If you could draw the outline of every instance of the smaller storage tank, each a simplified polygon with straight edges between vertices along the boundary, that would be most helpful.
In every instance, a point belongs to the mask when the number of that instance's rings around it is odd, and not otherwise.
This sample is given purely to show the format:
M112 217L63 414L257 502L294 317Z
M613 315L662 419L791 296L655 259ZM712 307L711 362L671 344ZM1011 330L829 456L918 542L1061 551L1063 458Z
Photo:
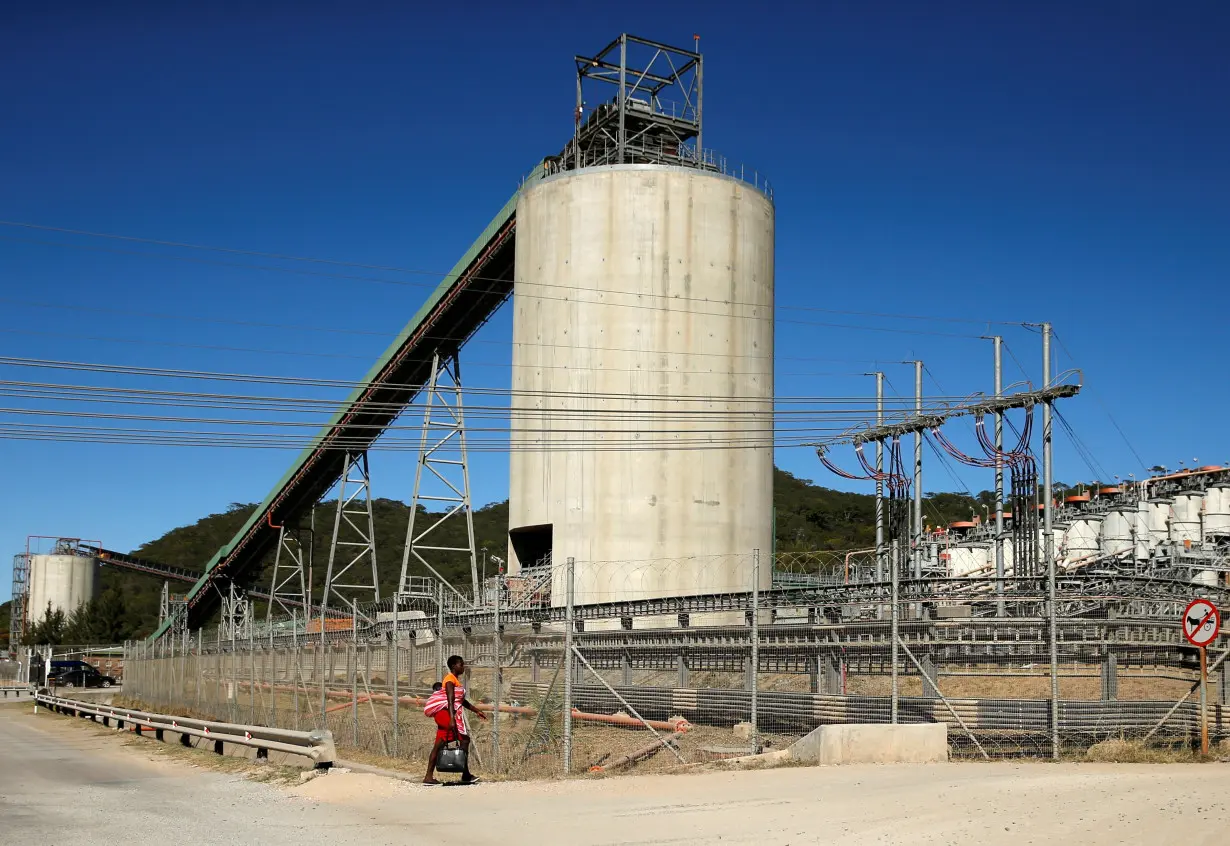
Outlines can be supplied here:
M1063 550L1067 549L1068 535L1071 527L1069 523L1058 523L1053 525L1053 548L1056 561L1063 561ZM1045 533L1043 529L1039 529L1038 542L1039 558L1045 568Z
M1204 506L1204 532L1205 536L1222 537L1230 536L1230 483L1223 482L1212 485L1205 493Z
M1196 573L1193 579L1193 584L1213 588L1218 587L1218 572L1213 570L1204 570Z
M1133 531L1136 520L1137 511L1135 507L1120 506L1113 508L1107 512L1101 524L1100 533L1100 542L1101 552L1105 555L1112 555L1133 550Z
M1103 519L1101 515L1082 515L1071 522L1065 537L1065 551L1064 560L1068 563L1073 563L1096 555L1100 548L1099 544L1100 526Z
M963 545L950 548L949 569L950 577L958 578L968 576L972 573L987 569L989 548L984 545Z
M1201 539L1201 522L1204 497L1202 492L1192 491L1178 494L1174 497L1171 511L1169 528L1170 540L1176 543L1198 543Z
M1167 498L1156 498L1148 501L1150 509L1149 523L1150 545L1155 547L1169 539L1169 525L1172 500Z
M63 611L66 616L98 596L100 589L97 573L98 566L94 558L68 554L38 554L30 556L26 617L30 625L36 624L46 616L49 607Z
M1150 552L1155 548L1156 543L1150 531L1150 521L1151 507L1149 501L1141 500L1136 503L1136 511L1134 519L1135 542L1134 549L1134 555L1137 560L1144 561L1150 557Z
M1005 576L1010 577L1014 575L1014 548L1011 536L1007 536L1003 538L1001 545L1004 564L1004 572ZM995 570L995 549L993 545L988 551L988 558L989 572L994 576Z

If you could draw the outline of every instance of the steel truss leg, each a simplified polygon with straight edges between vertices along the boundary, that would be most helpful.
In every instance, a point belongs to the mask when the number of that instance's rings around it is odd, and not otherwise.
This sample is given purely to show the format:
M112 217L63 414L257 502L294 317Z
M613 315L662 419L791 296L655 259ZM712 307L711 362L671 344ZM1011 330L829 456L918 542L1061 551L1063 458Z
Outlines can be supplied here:
M347 452L342 476L339 484L337 506L321 603L322 629L324 616L330 606L348 609L357 615L360 602L379 602L379 589L368 459L366 452L353 453Z
M441 355L438 351L433 358L432 374L425 394L421 440L399 587L402 594L417 593L412 588L411 564L425 568L461 598L479 605L480 589L469 477L460 368L456 353ZM454 558L463 553L469 560L472 592L469 598L463 597L440 572L439 567L446 559ZM464 547L447 544L443 539L444 531L458 520L464 520L468 545ZM433 506L441 508L443 513L426 513ZM424 529L421 522L430 523Z
M270 600L268 604L267 622L272 623L275 611L281 617L289 617L298 613L297 608L308 609L310 600L306 574L311 541L306 546L303 542L301 529L297 527L280 527L278 543L270 586Z

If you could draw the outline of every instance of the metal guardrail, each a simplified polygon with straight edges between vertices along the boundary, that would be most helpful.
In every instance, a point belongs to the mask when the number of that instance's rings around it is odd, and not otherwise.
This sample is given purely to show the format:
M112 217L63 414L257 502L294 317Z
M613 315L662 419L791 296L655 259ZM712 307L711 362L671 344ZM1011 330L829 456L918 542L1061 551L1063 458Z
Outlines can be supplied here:
M153 713L68 699L41 692L35 696L36 703L56 712L99 720L106 726L115 721L119 729L131 725L135 733L142 734L147 730L153 731L157 739L163 740L166 733L178 734L182 745L189 746L193 737L213 742L216 754L223 754L226 743L257 749L257 758L266 758L271 750L311 759L317 768L330 767L337 759L332 733L327 730L297 731L251 725L242 725Z

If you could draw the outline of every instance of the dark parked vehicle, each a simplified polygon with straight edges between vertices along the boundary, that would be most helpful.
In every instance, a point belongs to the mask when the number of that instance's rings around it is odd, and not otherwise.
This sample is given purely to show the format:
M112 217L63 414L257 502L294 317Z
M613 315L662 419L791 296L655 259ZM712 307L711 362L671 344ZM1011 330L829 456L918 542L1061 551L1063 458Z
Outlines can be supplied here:
M53 669L51 679L54 686L62 688L73 688L80 687L84 688L95 687L110 688L118 682L112 677L101 674L92 666L87 669L77 669L65 670L58 673Z
M116 680L112 677L101 674L95 667L85 661L75 660L59 660L51 662L50 673L46 683L50 686L69 688L78 687L110 687L116 684Z

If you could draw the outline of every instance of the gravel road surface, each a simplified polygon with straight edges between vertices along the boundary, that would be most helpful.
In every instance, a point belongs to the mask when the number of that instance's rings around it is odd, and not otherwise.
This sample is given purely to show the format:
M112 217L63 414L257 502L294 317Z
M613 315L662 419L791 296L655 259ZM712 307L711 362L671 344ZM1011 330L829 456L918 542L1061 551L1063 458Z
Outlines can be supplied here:
M756 772L732 772L430 788L359 773L336 773L292 786L272 786L192 766L188 759L166 757L104 729L53 715L32 715L30 705L0 706L0 842L195 846L199 844L448 844L455 846L694 844L952 844L988 846L1007 844L1176 844L1199 846L1230 843L1230 765L975 764L793 768Z

